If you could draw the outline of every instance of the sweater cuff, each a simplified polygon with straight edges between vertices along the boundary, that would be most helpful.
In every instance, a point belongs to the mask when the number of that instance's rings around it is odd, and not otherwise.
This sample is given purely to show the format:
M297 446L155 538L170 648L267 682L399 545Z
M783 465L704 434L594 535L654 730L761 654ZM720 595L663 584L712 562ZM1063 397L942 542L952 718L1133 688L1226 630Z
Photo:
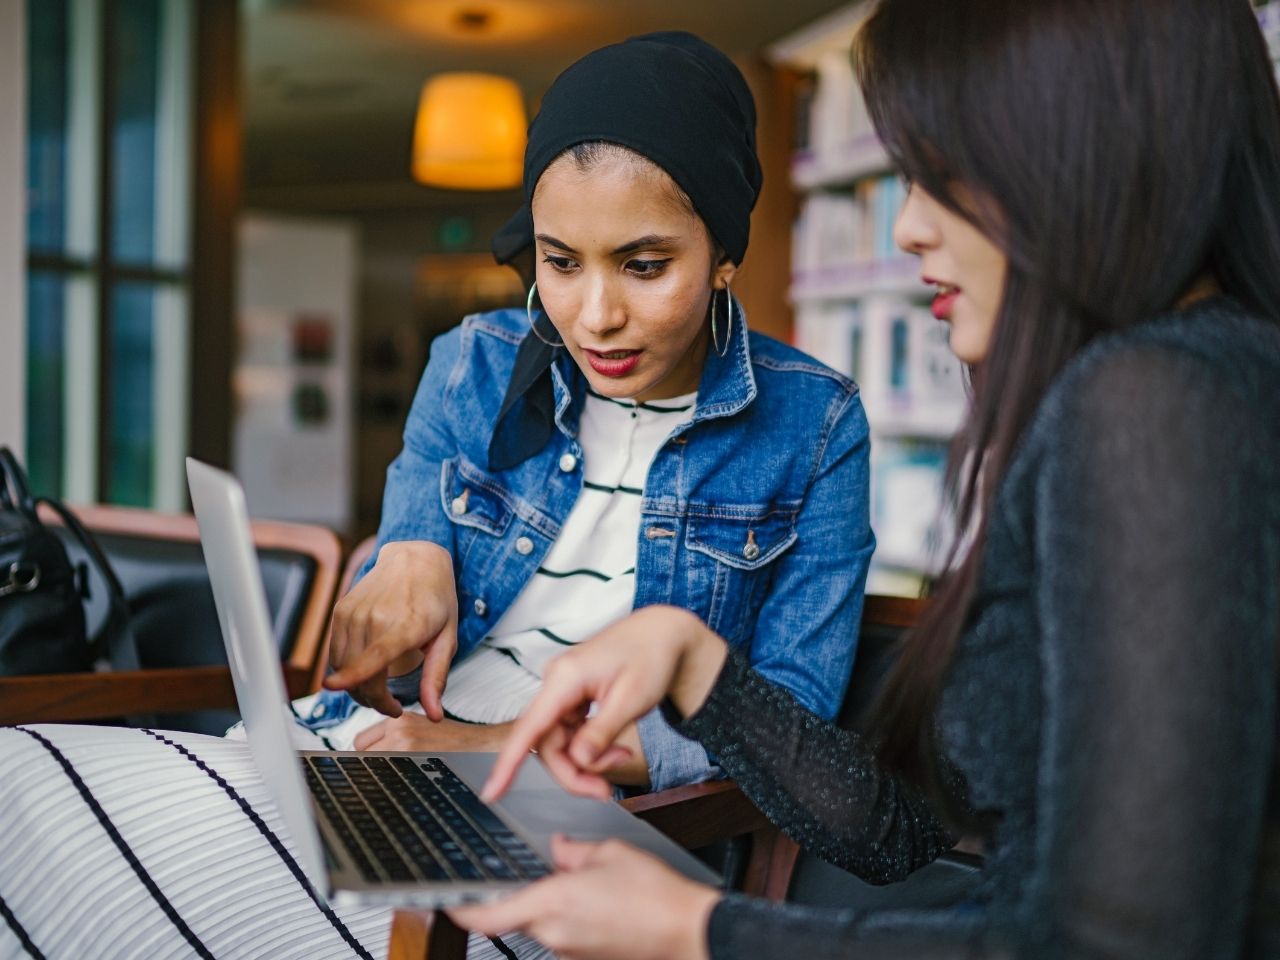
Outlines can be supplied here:
M415 670L403 675L387 678L387 687L392 696L404 706L408 706L418 702L420 695L420 686L424 667L420 664Z

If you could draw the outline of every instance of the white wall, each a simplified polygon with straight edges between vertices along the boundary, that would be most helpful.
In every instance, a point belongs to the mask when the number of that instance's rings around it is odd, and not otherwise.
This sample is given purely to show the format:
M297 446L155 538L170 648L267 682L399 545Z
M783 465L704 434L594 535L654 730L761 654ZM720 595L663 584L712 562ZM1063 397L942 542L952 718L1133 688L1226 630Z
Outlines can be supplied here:
M13 446L21 458L25 451L26 343L25 270L26 186L25 158L26 58L25 3L21 0L0 0L0 444Z
M354 469L352 436L354 399L353 354L358 232L356 225L340 220L253 215L242 217L238 229L238 341L240 353L234 368L233 468L242 480L251 514L258 517L320 523L345 532L352 523ZM298 362L294 342L296 324L307 319L329 325L332 335L332 356L324 362ZM321 423L300 423L294 405L300 384L327 396L328 413Z

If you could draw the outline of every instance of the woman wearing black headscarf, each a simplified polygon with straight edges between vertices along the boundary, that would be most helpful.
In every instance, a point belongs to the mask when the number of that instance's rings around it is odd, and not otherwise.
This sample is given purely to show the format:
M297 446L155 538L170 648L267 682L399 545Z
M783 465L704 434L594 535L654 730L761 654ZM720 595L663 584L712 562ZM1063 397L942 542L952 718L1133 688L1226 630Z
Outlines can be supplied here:
M687 33L638 37L589 54L556 79L530 129L523 207L494 243L499 260L535 259L536 281L523 308L475 315L437 340L405 430L405 448L389 471L378 549L364 576L335 612L330 689L302 705L299 743L381 749L495 749L540 685L543 667L580 640L642 605L674 603L730 640L755 667L822 717L835 714L849 676L869 555L867 426L854 384L797 351L748 330L729 286L743 258L761 175L755 152L755 108L741 75L723 54ZM0 732L0 801L0 836L36 838L0 850L0 957L20 930L47 957L77 954L76 930L118 929L120 938L94 944L92 955L191 953L193 937L220 957L382 955L388 911L326 911L308 897L280 846L269 844L246 811L264 795L242 744L178 733L162 741L143 733L46 727L40 735L77 769L89 793L124 797L123 850L104 833L46 745L19 731ZM656 789L719 775L714 759L654 711L629 726L614 782ZM108 879L112 897L96 896Z
M854 386L810 359L748 330L729 287L744 254L761 175L755 152L753 100L738 70L723 54L688 33L641 36L591 53L556 78L530 128L525 170L525 204L494 241L501 262L533 255L535 277L526 309L475 316L437 343L407 428L405 449L389 472L377 560L336 611L330 692L346 689L388 714L400 712L383 679L427 662L404 686L420 694L427 716L414 712L363 731L355 741L360 749L498 748L509 724L537 690L542 668L575 642L634 609L660 602L677 604L725 630L764 672L826 716L837 710L851 662L871 537L867 522L866 425ZM618 782L663 788L714 774L704 751L675 736L655 712L627 737L632 759L613 773ZM317 700L319 726L349 731L377 716L371 709L353 717L351 697L331 692ZM485 512L487 499L509 510L511 523Z

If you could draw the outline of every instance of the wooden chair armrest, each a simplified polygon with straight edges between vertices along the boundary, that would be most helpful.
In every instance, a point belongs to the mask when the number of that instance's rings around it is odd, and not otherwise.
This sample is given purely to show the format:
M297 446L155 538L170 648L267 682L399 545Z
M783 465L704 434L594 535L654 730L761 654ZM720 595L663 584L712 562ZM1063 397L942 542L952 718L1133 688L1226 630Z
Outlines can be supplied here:
M795 843L783 835L751 802L732 780L720 780L673 788L624 800L621 805L687 849L696 849L717 841L750 834L751 847L741 888L743 892L778 902L786 898L799 850Z
M394 913L388 951L388 960L465 960L468 934L457 927L442 911L428 912L400 910Z
M686 849L696 849L717 841L755 832L770 826L769 822L744 795L736 783L730 780L715 780L701 783L680 786L623 800L620 805L634 815L645 821Z
M222 666L207 666L93 673L89 672L0 678L0 723L73 722L142 713L161 713L203 709L235 708L236 700L230 670ZM310 685L311 669L287 665L283 667L286 687L290 697L304 696Z

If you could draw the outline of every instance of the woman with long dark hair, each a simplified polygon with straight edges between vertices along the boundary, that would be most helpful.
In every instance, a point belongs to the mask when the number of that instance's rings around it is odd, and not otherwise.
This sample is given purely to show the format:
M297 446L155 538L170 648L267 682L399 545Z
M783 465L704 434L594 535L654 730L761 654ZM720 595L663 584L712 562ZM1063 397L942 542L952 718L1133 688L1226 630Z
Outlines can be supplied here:
M875 124L911 188L895 233L938 289L934 312L950 323L953 350L974 368L974 407L953 453L949 484L959 535L925 619L909 637L866 735L843 731L813 716L763 680L696 618L667 607L643 609L558 661L501 756L488 792L499 794L531 746L570 789L600 794L621 724L661 701L772 819L808 848L877 884L898 880L939 854L961 830L981 835L987 855L978 891L954 908L832 913L754 903L689 883L625 846L561 843L561 873L500 904L454 911L457 921L485 932L520 927L572 957L1280 957L1280 760L1277 718L1280 574L1280 99L1254 13L1247 0L881 0L860 35L854 54ZM662 652L638 662L625 654L635 637L665 636Z

